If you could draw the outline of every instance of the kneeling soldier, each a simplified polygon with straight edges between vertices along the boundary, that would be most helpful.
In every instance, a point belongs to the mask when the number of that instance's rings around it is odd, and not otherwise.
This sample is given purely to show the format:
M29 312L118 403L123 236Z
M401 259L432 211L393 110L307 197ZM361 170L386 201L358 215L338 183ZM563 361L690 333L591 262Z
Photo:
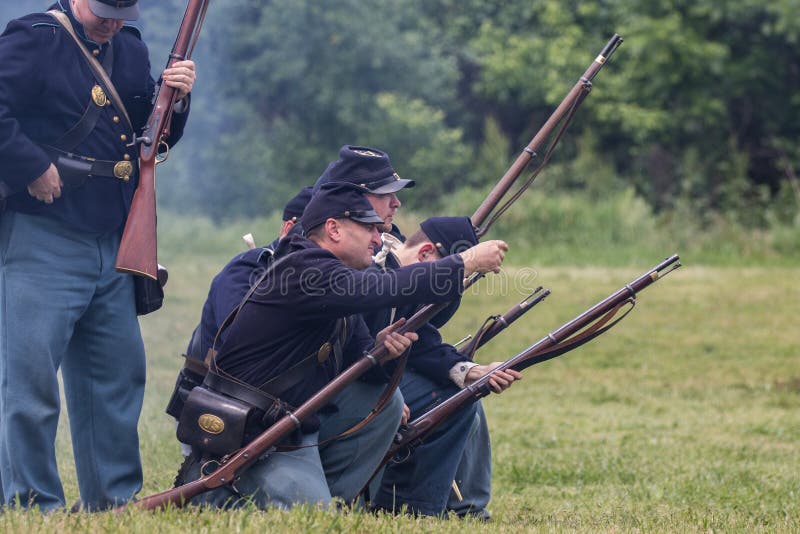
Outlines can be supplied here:
M346 435L332 439L362 421L376 404L385 388L385 384L364 379L353 382L328 404L323 426L319 429L319 456L331 495L347 502L353 501L357 496L357 488L361 487L370 474L367 467L381 460L385 452L373 445L395 432L403 414L403 401L399 389L395 390L391 399L369 423ZM187 396L193 388L202 383L207 373L205 358L224 319L235 310L253 283L272 261L272 255L280 239L303 229L299 221L311 196L311 187L306 187L286 203L280 237L268 246L255 248L237 255L214 277L203 308L200 323L193 333L187 352L185 364L178 378L175 390L166 412L179 420ZM181 443L183 456L191 455L191 446ZM221 331L217 342L218 346L224 342L226 331Z
M338 185L321 189L313 196L300 221L308 236L291 235L280 242L266 274L239 306L203 386L193 390L183 411L178 435L194 446L186 471L187 479L197 478L202 466L230 453L265 429L294 406L301 404L375 344L359 314L386 306L451 301L462 293L464 277L476 272L498 271L507 247L502 241L485 242L466 254L455 255L436 262L416 265L389 273L361 272L371 264L371 255L381 242L375 224L382 224L359 188ZM198 497L195 502L226 506L249 499L262 508L271 505L287 507L295 503L329 503L331 496L317 446L319 425L329 414L319 412L317 421L309 421L285 444L302 447L271 453L252 466L235 484ZM225 433L216 424L197 431L198 421L190 417L216 402L232 406L243 415L240 438L218 441L211 432ZM416 334L383 333L381 337L392 355L400 355L416 338ZM386 451L393 436L391 432L373 446ZM376 379L386 378L379 367L374 373ZM376 464L358 467L369 473Z
M426 515L440 515L447 511L489 519L489 513L485 508L489 501L491 476L491 448L483 406L478 402L454 415L401 462L388 465L372 501L375 508L397 511L404 507L411 513ZM457 298L453 304L418 330L419 340L412 346L400 388L414 420L470 383L493 371L501 362L485 365L474 363L450 345L443 342L438 330L450 317L459 303ZM391 234L383 234L384 245L376 266L387 272L406 266L439 260L477 245L478 240L469 217L432 217L420 223L420 229L404 241ZM409 317L415 312L414 306L407 305L364 316L371 331L379 331L397 317ZM494 371L490 383L496 392L501 392L522 376L516 370ZM464 488L462 500L449 498L454 479Z

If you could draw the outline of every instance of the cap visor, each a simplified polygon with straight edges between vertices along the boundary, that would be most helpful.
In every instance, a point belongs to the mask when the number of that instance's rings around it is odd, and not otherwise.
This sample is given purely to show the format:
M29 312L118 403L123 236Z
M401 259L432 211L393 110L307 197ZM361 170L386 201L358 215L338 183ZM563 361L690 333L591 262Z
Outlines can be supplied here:
M133 21L139 19L139 12L137 4L127 7L115 8L100 2L97 0L89 0L89 5L90 9L95 16L102 18L122 20Z
M359 217L351 216L350 219L364 224L384 224L385 221L376 215L371 216Z
M407 187L415 187L415 181L408 179L399 179L375 189L369 190L369 193L376 194L384 194L393 193Z

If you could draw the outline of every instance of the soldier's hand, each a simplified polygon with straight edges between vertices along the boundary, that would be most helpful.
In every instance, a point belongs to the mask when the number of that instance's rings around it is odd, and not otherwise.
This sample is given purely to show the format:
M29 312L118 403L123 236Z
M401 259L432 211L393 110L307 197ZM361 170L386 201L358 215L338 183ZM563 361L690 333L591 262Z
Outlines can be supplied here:
M490 240L479 244L461 253L462 258L465 266L465 278L476 272L484 273L489 272L499 272L501 266L509 246L504 241L498 240Z
M418 337L415 332L408 332L401 334L395 331L406 322L405 318L402 318L379 332L376 338L377 343L382 343L389 353L389 359L393 359L398 357L404 353Z
M162 80L168 86L177 89L177 100L182 99L190 93L196 80L195 63L190 60L176 61L172 66L164 70L162 74Z
M30 195L43 202L49 204L53 203L53 201L61 196L61 192L63 185L56 167L51 163L47 170L35 180L28 185L27 189Z
M488 374L490 375L489 380L489 384L493 391L497 393L501 393L505 390L510 387L513 382L522 378L522 374L516 370L510 369L504 371L494 370L504 362L494 362L487 365L478 365L471 368L465 378L465 384L470 384Z
M401 425L405 425L407 424L410 417L410 409L407 404L404 404L400 423Z
M383 343L389 353L389 359L393 359L400 356L410 347L412 343L418 339L417 333L409 332L402 334L395 332L391 332L384 338Z

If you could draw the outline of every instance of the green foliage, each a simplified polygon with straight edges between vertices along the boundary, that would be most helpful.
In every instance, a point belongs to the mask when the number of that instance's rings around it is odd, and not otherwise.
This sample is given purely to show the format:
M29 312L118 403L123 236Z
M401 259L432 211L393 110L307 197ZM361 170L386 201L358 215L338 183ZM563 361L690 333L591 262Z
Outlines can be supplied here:
M286 1L212 0L195 55L199 74L188 132L160 173L161 204L175 211L207 214L216 221L263 214L279 208L301 185L313 182L343 143L371 144L388 151L399 174L417 179L420 188L407 199L420 209L446 208L448 193L466 188L482 190L497 180L519 150L535 134L613 32L619 32L626 40L594 81L594 87L555 154L553 163L614 177L602 185L634 190L657 213L690 212L706 226L723 217L751 230L796 224L799 203L791 195L800 165L800 58L797 45L800 32L796 1L716 0L612 0L597 2L438 0L384 0ZM154 73L162 69L186 0L165 0L157 3L143 2L141 26L152 53ZM595 194L598 181L583 175L561 175L557 189ZM0 7L0 16L8 17L45 7L46 1Z
M481 187L496 180L515 153L536 132L613 30L622 34L626 42L595 82L596 88L582 108L555 159L579 158L630 186L658 212L687 204L706 218L719 211L749 227L768 227L772 201L782 196L785 163L800 160L791 140L796 140L799 108L796 46L797 25L787 1L766 5L754 1L673 3L618 0L599 4L513 1L502 3L406 0L399 2L342 0L321 5L313 2L256 2L237 0L213 7L204 39L214 53L209 60L221 76L205 80L216 100L212 112L200 120L210 121L214 149L193 153L192 164L176 174L192 173L188 207L200 205L216 219L277 209L299 184L312 182L343 143L373 144L389 151L400 174L418 179L420 187L411 200L416 204L448 204L441 196L455 188ZM587 187L596 182L577 179L563 184L563 188ZM199 97L195 110L209 104Z

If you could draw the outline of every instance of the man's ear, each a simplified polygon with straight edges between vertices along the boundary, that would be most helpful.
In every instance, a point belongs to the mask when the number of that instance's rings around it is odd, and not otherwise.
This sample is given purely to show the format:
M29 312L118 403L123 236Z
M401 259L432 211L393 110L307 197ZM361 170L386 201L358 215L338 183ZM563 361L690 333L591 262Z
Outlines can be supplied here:
M296 223L292 220L288 220L283 222L280 233L279 237L282 238L286 236L295 224Z
M417 254L417 258L419 262L424 262L435 261L439 259L438 254L434 245L429 242L425 242L418 247Z
M342 224L336 219L330 218L325 221L325 230L326 236L331 242L337 243L341 241L342 235Z

